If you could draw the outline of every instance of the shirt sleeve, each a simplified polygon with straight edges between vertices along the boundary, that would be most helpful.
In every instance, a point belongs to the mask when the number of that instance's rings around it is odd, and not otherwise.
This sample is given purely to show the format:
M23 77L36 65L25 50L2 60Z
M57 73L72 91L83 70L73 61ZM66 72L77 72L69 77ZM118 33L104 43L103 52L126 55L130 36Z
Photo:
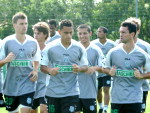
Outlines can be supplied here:
M99 67L103 66L104 55L101 49L97 47L98 55L99 55L98 62L98 66L101 66Z
M80 61L80 66L88 65L87 54L86 49L85 51L84 47L81 47L82 51L82 55Z
M1 44L0 49L0 60L4 59L6 56L4 48L5 48L5 44L6 42L5 41L1 41L0 46Z
M41 62L41 53L39 45L36 40L37 50L35 55L32 59L32 61L37 61Z
M144 65L145 72L150 72L150 54L149 56L146 52L145 56L146 58L145 67Z
M147 52L150 56L150 44L148 43L146 43Z
M103 67L106 68L111 68L110 59L110 58L112 51L110 50L107 54L103 61Z
M43 50L43 54L41 60L41 65L45 65L48 66L49 65L48 52L48 48L46 48Z

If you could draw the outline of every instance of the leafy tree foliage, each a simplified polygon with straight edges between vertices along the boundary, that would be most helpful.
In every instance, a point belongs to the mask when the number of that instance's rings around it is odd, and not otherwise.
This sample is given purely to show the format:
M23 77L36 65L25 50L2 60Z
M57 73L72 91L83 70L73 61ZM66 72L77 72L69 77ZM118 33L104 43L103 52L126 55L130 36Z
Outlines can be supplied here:
M92 27L93 35L92 39L96 39L96 31L99 26L104 26L108 28L109 29L109 33L108 37L114 40L120 37L119 36L118 30L122 21L123 21L127 18L136 16L136 7L135 0L99 0L99 2L95 3L96 0L0 0L0 32L0 38L3 38L13 33L14 33L14 31L11 23L11 19L13 15L17 12L21 11L26 13L28 17L29 23L29 25L28 34L33 35L32 29L32 25L33 25L39 21L46 21L50 19L55 19L59 22L64 19L68 19L72 20L75 26L75 30L78 25L83 24L87 24L91 26ZM141 32L140 37L141 38L150 42L150 38L149 40L150 35L149 30L150 32L150 7L149 0L139 0L138 5L138 15L142 22ZM77 39L76 32L74 34L74 38Z

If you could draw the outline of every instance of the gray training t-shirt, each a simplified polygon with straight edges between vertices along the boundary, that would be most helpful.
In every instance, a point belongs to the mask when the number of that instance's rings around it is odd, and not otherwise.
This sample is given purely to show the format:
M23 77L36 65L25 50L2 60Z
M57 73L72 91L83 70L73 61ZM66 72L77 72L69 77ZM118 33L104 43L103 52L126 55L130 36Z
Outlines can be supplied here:
M76 64L80 66L87 65L88 65L87 56L86 52L83 46L78 42L72 39L71 41L71 45L67 48L66 48L61 44L61 40L59 39L56 40L52 42L54 43L49 43L46 48L44 52L43 59L42 57L41 65L44 65L49 66L52 68L58 66L56 65L67 66L71 66L74 64ZM49 85L47 87L46 96L55 97L64 97L68 96L79 95L79 89L78 78L78 74L71 72L60 72L59 74L50 77Z
M126 53L122 46L124 44L119 44L118 46L109 51L106 57L105 62L105 68L110 68L113 66L115 66L117 70L116 73L116 74L113 78L113 83L111 91L111 103L125 104L126 103L141 103L142 101L143 94L142 93L142 86L143 80L135 78L134 75L134 68L137 68L142 74L143 72L143 67L144 67L146 72L150 72L150 56L144 51L136 45L135 46L133 50L129 53Z
M96 99L97 95L97 72L93 73L94 74L90 74L82 73L80 72L78 77L79 85L80 93L79 98L88 99L90 98L91 100L91 98ZM97 66L101 67L102 65L102 61L104 57L103 53L102 53L101 49L94 44L90 44L86 49L88 61L89 62L89 66Z
M4 59L10 52L13 52L15 54L15 58L12 62L8 63L7 64L7 70L6 79L3 86L4 94L10 96L19 96L25 94L30 93L35 91L35 82L33 82L31 81L29 76L28 76L31 71L33 71L32 62L35 61L40 61L41 59L40 51L39 46L36 40L31 37L32 36L26 35L26 40L22 44L16 39L16 35L15 34L7 37L3 40L3 43L2 48L0 52L0 59Z

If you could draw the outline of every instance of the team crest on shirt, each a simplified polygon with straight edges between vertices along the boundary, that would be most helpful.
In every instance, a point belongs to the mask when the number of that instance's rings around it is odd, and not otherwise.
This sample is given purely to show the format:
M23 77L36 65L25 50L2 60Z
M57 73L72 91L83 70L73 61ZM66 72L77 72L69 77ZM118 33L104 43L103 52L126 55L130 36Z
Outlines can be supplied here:
M125 61L124 63L126 68L130 68L130 62L129 61Z
M19 55L20 57L24 57L24 52L20 52Z
M19 54L20 57L24 57L25 55L24 51L26 50L21 48L18 50L20 51Z
M131 63L130 58L125 58L124 64L126 68L131 68L130 61Z
M63 62L69 62L69 54L63 54Z
M74 106L70 106L69 110L70 112L74 112L75 111L75 107Z
M27 103L30 104L31 104L32 101L31 98L28 97L27 99Z

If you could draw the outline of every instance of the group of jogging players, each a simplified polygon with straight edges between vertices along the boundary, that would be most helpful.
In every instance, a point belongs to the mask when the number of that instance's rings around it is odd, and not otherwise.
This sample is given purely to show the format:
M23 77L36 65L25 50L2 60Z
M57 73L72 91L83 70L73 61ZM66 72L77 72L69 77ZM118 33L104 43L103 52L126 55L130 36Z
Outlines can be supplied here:
M150 67L150 44L147 42L138 38L140 32L141 20L137 18L133 17L128 18L121 23L119 29L120 37L115 41L107 38L108 28L101 26L96 30L96 39L91 41L92 31L90 26L86 24L82 24L77 27L77 36L79 41L73 40L74 27L73 22L67 19L60 21L58 32L57 29L57 24L56 20L52 19L47 22L39 22L33 25L33 37L27 35L28 23L28 19L25 13L19 12L12 17L12 22L15 33L7 37L0 41L0 66L3 70L0 77L1 84L0 85L0 107L6 107L6 110L10 113L82 113L108 113L108 107L110 102L110 113L144 113L146 108L146 100L149 89ZM100 106L97 109L97 104Z

